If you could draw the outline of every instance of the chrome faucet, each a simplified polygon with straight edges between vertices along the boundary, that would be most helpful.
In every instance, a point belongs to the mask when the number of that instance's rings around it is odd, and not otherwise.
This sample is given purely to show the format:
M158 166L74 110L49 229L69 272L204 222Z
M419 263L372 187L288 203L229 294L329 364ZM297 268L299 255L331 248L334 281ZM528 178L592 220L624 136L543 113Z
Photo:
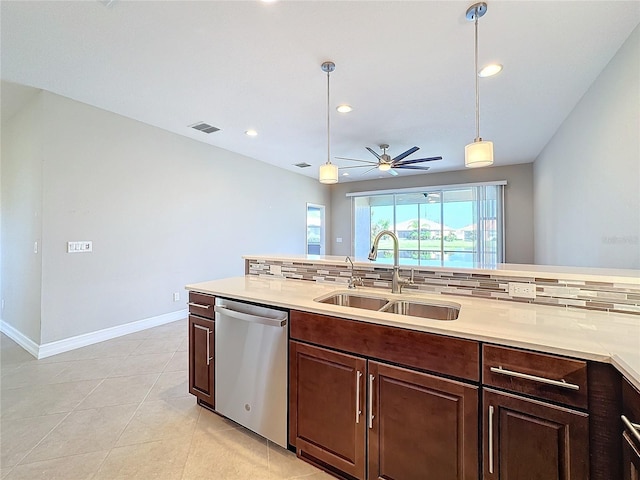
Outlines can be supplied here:
M350 289L355 289L357 285L362 286L364 285L362 280L361 277L355 277L353 276L353 272L354 266L350 256L346 256L345 261L350 263L350 277L348 285L349 290Z
M399 275L399 244L398 237L391 230L384 230L379 232L374 239L368 258L370 260L375 261L377 257L378 245L381 238L385 235L387 235L391 237L393 241L393 247L394 269L392 280L392 293L402 293L402 286L412 284L413 282L413 268L412 271L412 279L401 278Z

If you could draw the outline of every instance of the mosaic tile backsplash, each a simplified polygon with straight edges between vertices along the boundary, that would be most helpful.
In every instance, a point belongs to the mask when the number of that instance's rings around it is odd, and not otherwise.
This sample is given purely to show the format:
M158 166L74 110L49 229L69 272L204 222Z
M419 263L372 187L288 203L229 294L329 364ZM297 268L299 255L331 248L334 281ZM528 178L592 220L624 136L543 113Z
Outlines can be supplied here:
M633 284L569 280L550 278L530 278L518 276L506 276L502 272L494 274L465 273L427 270L421 268L414 271L414 284L402 287L404 291L411 290L448 295L461 295L486 298L496 300L521 302L562 307L570 307L602 311L640 315L640 288ZM273 276L326 283L335 283L337 287L347 287L351 273L349 266L320 263L254 259L246 259L246 273L250 275ZM357 264L354 268L353 275L362 278L365 287L390 289L393 270L390 266L376 266L366 267ZM536 284L536 299L529 299L509 296L508 289L508 282L515 282ZM401 277L411 277L411 268L400 268ZM271 265L280 267L281 273L276 275L272 273Z

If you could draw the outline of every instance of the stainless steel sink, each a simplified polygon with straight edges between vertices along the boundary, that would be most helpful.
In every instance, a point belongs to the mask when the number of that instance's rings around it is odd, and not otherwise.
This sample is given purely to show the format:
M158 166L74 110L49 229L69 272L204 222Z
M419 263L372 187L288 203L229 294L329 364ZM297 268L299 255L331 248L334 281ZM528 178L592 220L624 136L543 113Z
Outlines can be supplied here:
M400 300L396 301L392 301L385 306L379 311L424 318L439 320L455 320L458 318L460 307L452 306L413 300Z
M321 303L358 308L369 310L379 310L389 302L386 298L352 293L335 293L328 296L319 298L314 301Z
M314 301L321 303L362 309L435 320L457 320L461 305L455 304L439 303L422 300L403 298L392 298L353 292L333 292L324 296L314 299Z

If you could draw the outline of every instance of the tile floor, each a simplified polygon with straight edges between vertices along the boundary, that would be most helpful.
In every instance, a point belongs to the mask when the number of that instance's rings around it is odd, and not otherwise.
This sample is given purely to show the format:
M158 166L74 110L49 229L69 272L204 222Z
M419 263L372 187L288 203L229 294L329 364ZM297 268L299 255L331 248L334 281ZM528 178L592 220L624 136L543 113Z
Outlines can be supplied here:
M0 476L3 480L148 479L274 480L287 479L321 480L333 478L297 459L294 454L196 405L195 397L188 393L188 344L186 319L44 359L38 361L3 334L0 343Z

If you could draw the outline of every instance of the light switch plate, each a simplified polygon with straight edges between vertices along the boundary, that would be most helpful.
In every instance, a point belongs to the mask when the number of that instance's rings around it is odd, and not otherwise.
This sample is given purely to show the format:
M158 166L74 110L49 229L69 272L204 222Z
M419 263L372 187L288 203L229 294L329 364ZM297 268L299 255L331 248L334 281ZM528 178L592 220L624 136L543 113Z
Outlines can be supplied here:
M87 253L92 252L92 241L72 241L67 243L67 253Z

